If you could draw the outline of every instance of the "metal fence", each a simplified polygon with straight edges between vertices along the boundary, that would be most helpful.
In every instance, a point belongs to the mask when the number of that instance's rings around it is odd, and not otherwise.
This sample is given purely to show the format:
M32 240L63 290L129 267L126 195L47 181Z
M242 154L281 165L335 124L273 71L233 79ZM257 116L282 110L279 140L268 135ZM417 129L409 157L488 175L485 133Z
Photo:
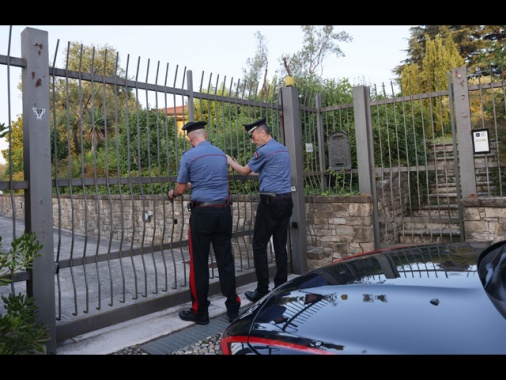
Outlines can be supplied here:
M408 95L409 91L394 92L393 85L388 93L386 89L355 87L352 95L337 91L302 98L301 115L304 125L309 125L303 138L303 147L306 191L313 194L338 192L343 193L355 191L372 195L375 210L374 221L376 246L404 243L463 241L465 237L463 211L459 201L463 198L474 197L485 198L504 198L506 181L504 156L505 132L505 82L492 82L489 77L475 78L468 75L465 66L449 71L446 81L437 92ZM349 141L350 149L331 149L344 140ZM307 226L312 226L311 211L307 215Z
M500 160L502 117L488 119L485 107L504 108L504 83L470 84L459 77L465 68L454 69L448 77L448 88L438 92L406 96L361 86L344 91L342 86L323 94L299 93L296 88L247 88L238 81L203 76L195 87L192 72L169 66L151 68L149 60L118 67L118 57L68 44L62 67L58 67L58 45L50 66L46 32L28 28L21 35L23 57L0 56L10 82L21 71L23 100L22 125L9 124L9 166L0 187L8 197L11 211L0 219L4 246L24 230L37 232L44 254L26 281L23 277L15 286L37 297L41 320L50 326L53 340L48 344L48 353L55 353L56 343L103 327L188 301L187 196L170 204L165 191L175 184L180 155L190 147L179 127L189 120L207 120L210 141L245 164L255 151L241 125L266 116L276 139L284 143L291 152L294 211L290 233L290 260L294 274L306 271L306 247L320 239L313 232L313 195L367 193L374 199L373 223L376 246L418 241L427 235L430 241L463 239L459 197L503 196L504 171ZM238 285L254 281L250 242L258 192L256 177L231 174L230 185L234 201L234 248ZM488 134L490 150L476 152L475 130ZM212 254L210 266L211 292L220 292ZM176 111L178 104L188 107L181 120ZM18 157L14 148L22 142L24 157ZM78 60L70 60L70 50L77 49ZM7 101L9 123L14 119ZM154 71L154 81L143 80ZM15 176L24 167L24 178Z

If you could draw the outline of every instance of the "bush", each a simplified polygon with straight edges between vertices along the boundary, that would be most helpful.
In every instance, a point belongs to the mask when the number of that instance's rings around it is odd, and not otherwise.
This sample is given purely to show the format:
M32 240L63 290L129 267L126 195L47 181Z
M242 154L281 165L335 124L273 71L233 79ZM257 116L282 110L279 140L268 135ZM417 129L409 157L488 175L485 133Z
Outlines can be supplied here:
M0 316L0 355L16 355L40 353L44 351L44 343L49 340L49 332L46 326L36 320L37 316L37 308L34 298L21 293L15 294L13 287L11 293L7 296L1 296L6 312ZM25 233L21 236L13 239L10 250L6 252L2 250L2 239L0 235L0 287L12 283L12 277L16 272L25 271L31 268L36 257L42 255L38 253L42 247L36 239L35 233Z

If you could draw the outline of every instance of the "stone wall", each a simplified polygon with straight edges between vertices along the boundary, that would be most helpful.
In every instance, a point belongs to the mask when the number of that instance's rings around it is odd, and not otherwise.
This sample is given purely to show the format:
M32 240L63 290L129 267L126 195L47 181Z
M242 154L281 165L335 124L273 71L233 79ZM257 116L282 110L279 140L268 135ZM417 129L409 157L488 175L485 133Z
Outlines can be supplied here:
M172 204L166 198L159 196L140 196L128 197L116 195L108 196L101 196L63 195L58 198L53 197L53 227L95 236L106 236L116 240L124 239L139 244L148 242L153 245L170 242L173 236L175 241L185 240L187 235L189 214L187 210L188 197L180 197ZM24 218L23 196L14 196L14 202L11 201L10 195L0 195L0 215L12 216L12 203L15 205L17 218ZM248 221L253 220L252 214L256 211L251 209L250 202L237 202L233 204L234 220L234 225L248 226Z
M312 232L308 237L308 245L317 247L330 249L333 253L334 259L368 251L374 248L374 235L372 219L372 198L368 195L361 196L326 196L306 197L306 211L308 228ZM316 239L312 238L316 235Z
M129 198L117 196L71 196L62 196L53 200L53 226L68 230L73 230L77 233L105 236L118 240L122 237L129 242L132 238L134 243L157 244L170 242L173 235L175 241L186 240L189 214L186 210L187 199L179 198L172 204L159 197L139 197ZM309 269L321 266L333 260L374 249L373 208L371 196L367 195L358 196L325 196L307 197L305 203L308 249L308 265ZM506 239L506 198L468 198L461 201L464 211L465 241L490 242ZM234 232L252 230L256 208L256 204L239 198L233 203ZM10 195L0 195L0 215L12 216L12 204ZM14 196L17 217L24 218L24 196ZM244 249L244 245L251 244L250 237L245 235L244 239L234 239L234 245L240 250ZM58 216L58 208L62 212Z
M155 245L175 241L186 240L189 214L186 210L188 198L179 198L172 204L160 197L137 197L131 198L116 196L72 196L64 195L53 199L53 224L55 228L117 240L132 241L136 244L142 243ZM322 265L335 259L374 249L374 238L372 220L372 202L370 196L336 197L306 197L306 215L311 218L307 222L308 238L308 266L312 268ZM233 204L234 232L252 230L257 203L249 201L249 197L238 197ZM0 195L0 215L12 216L12 211L10 195ZM14 202L17 217L24 218L23 196L14 196ZM234 250L243 251L246 245L252 243L249 234L242 239L234 239Z
M502 240L506 240L506 198L477 198L472 197L462 199L461 203L463 207L464 214L465 241L492 242L496 242Z

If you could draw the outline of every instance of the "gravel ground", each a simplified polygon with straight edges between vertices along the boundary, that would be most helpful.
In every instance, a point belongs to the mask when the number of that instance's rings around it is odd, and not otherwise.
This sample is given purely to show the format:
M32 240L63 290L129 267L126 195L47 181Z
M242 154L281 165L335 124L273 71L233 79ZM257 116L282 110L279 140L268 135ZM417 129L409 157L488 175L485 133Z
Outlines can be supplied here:
M169 355L223 355L219 343L221 334L216 334L191 345L183 348L177 351L166 354ZM136 345L128 347L109 355L150 355L149 353L141 349L141 345Z

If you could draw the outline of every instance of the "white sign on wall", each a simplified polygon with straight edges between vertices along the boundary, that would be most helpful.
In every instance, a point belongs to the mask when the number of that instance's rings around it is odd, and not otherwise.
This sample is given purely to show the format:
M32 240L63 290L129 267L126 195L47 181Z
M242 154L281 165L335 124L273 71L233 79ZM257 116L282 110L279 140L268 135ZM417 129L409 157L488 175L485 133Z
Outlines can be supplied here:
M474 130L472 131L473 139L473 143L474 153L490 153L489 135L488 130L489 129L477 129L479 130Z

